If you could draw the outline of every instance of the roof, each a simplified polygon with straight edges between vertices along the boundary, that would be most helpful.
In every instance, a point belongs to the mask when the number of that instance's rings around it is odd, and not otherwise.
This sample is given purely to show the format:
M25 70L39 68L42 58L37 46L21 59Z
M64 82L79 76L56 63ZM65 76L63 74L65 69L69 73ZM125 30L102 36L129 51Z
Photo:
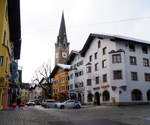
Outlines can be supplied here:
M150 45L150 41L147 41L134 38L120 35L105 34L104 33L102 34L95 34L91 33L86 41L86 42L80 52L83 57L89 48L94 39L97 38L101 39L108 38L114 41L127 42L125 41L132 42L140 44Z
M55 66L52 72L51 73L50 78L53 78L54 76L57 72L59 68L63 69L65 71L69 71L70 69L70 65L62 64L59 64L55 65Z
M72 50L67 59L67 62L65 63L70 64L73 59L74 59L77 54L79 54L79 51L73 50Z
M61 24L60 25L59 34L57 39L57 43L60 43L67 42L66 28L65 24L64 13L62 12Z
M13 43L14 41L14 58L16 59L20 59L21 43L21 28L20 13L20 0L8 0L8 15L9 23L10 39Z
M62 64L58 64L56 65L63 69L68 70L70 69L70 65Z

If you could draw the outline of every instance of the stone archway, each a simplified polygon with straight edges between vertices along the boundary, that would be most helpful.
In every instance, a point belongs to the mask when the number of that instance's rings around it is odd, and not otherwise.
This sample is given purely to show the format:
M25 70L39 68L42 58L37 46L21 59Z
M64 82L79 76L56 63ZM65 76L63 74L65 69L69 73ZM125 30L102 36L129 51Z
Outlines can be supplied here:
M141 101L142 99L142 92L140 90L136 89L134 89L131 93L132 101Z
M87 96L88 102L92 102L93 100L93 94L91 93L90 92Z
M78 93L78 99L81 103L82 98L81 93Z
M100 105L100 96L99 92L96 92L94 98L95 99L94 102L96 105Z
M106 90L102 93L102 97L103 101L109 101L110 99L110 95L108 91Z
M150 101L150 90L148 90L147 93L147 100Z

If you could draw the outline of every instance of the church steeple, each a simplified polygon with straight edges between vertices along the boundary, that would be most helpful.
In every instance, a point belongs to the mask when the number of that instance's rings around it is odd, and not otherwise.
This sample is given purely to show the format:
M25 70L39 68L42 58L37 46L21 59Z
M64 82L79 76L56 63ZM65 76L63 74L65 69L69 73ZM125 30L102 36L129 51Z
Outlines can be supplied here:
M69 54L69 44L67 40L66 28L65 23L64 13L62 11L62 14L60 26L59 33L57 37L57 41L55 45L55 64L62 63L60 64L65 64L68 56Z
M62 45L67 43L67 40L66 29L64 16L64 12L62 12L62 16L60 26L59 33L57 39L57 44L62 44Z

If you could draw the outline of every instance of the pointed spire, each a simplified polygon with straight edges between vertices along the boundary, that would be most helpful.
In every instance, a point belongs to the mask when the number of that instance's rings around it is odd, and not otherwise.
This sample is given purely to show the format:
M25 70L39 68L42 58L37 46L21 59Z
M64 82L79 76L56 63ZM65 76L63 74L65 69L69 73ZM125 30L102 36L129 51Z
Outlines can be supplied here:
M64 13L62 10L62 15L61 22L60 26L59 33L57 41L57 43L62 43L67 42L66 28L65 24Z

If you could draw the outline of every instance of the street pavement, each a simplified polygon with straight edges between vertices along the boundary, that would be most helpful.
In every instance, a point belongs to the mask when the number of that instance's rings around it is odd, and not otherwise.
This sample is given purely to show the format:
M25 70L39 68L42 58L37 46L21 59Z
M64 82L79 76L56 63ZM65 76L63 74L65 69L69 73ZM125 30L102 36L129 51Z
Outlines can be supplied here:
M108 106L85 106L81 109L50 109L44 108L40 106L34 106L22 108L13 109L5 111L0 111L0 125L150 125L150 106L148 105L142 106L124 106L120 107Z

